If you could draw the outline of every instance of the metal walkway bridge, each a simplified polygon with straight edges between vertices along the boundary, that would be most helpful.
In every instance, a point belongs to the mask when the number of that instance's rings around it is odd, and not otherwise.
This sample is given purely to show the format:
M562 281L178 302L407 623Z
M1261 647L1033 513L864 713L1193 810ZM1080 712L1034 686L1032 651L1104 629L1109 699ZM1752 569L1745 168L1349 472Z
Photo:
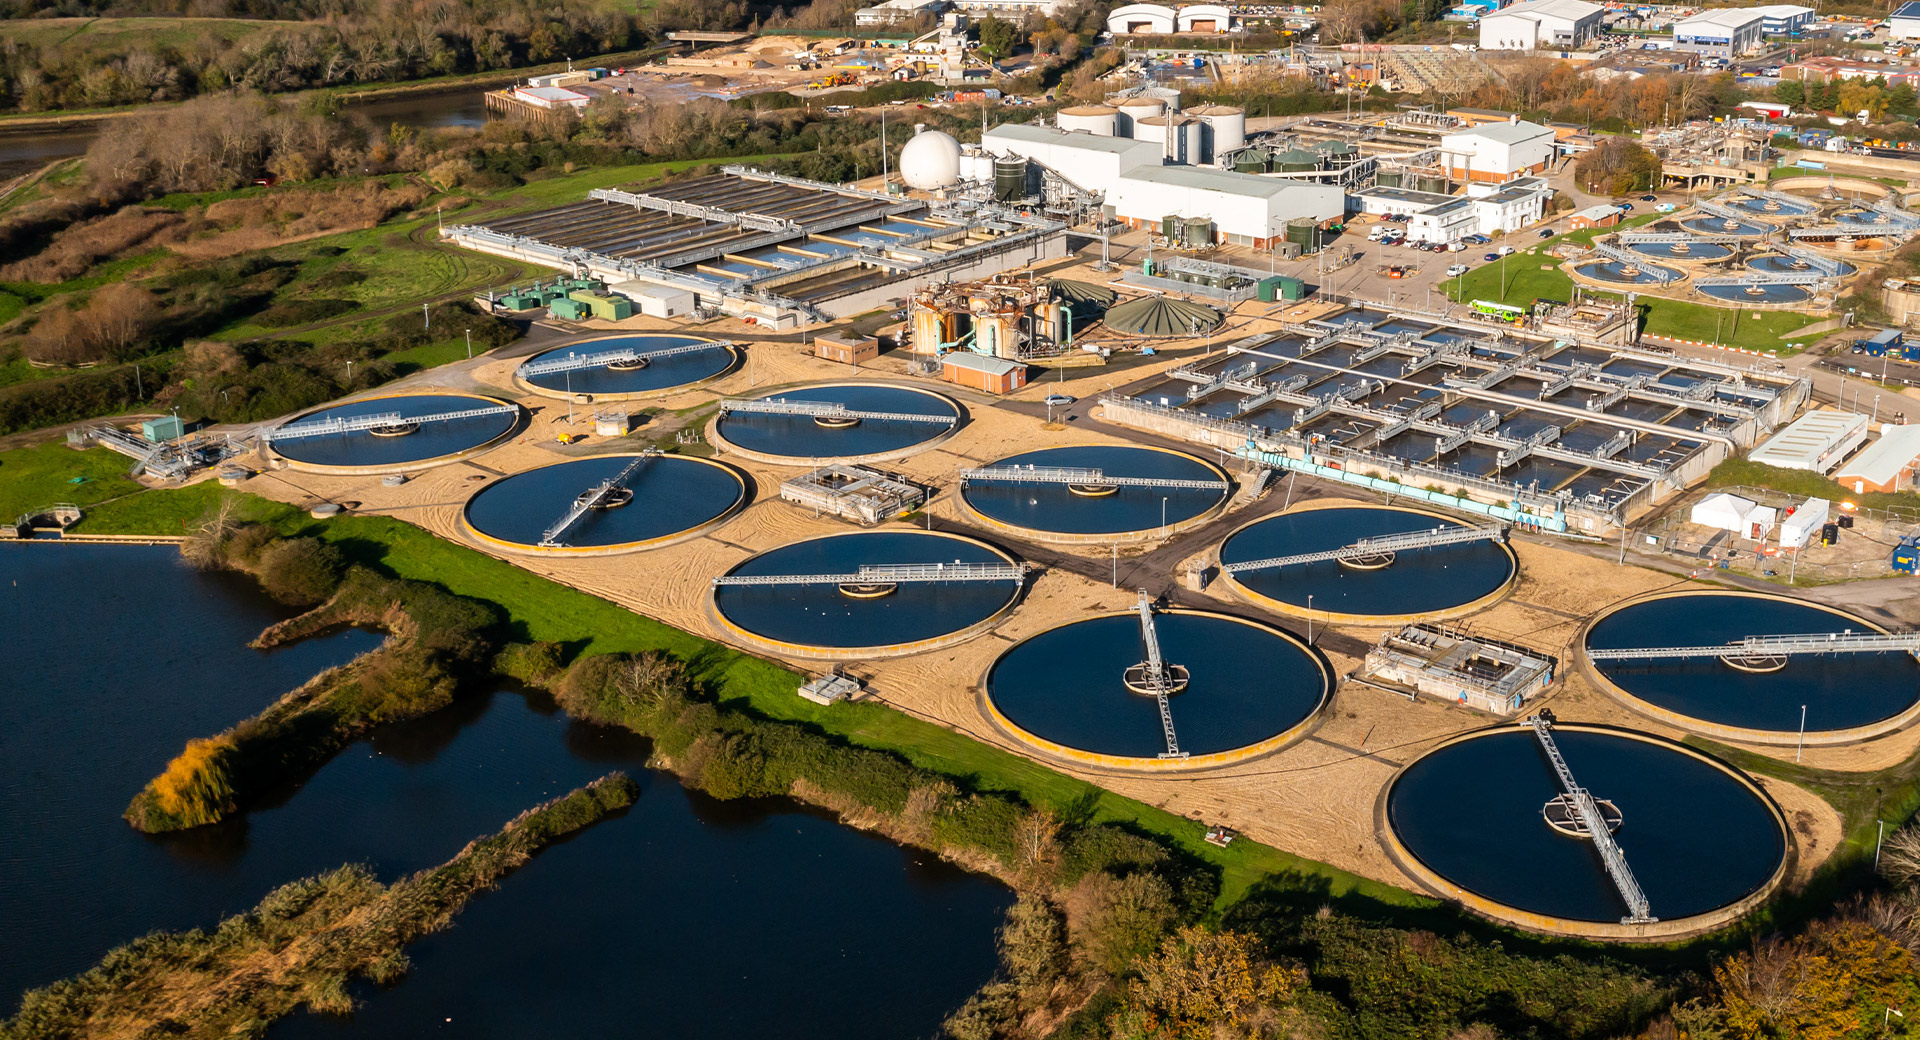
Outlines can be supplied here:
M649 449L614 476L595 485L577 497L568 510L559 520L545 530L538 545L542 547L557 547L564 544L563 538L593 510L600 507L621 490L625 490L629 481L642 466L660 454L659 449Z
M1138 592L1138 611L1146 659L1140 666L1144 683L1156 700L1167 750L1157 757L1164 759L1183 759L1189 756L1179 749L1168 698L1172 684L1171 670L1164 660L1158 639L1149 594L1141 588Z
M994 466L963 469L960 473L961 482L982 481L1016 483L1061 484L1124 487L1147 487L1181 489L1224 490L1229 486L1227 481L1149 477L1108 476L1098 468L1045 467L1030 466Z
M918 413L877 411L850 409L841 403L806 401L790 401L778 398L765 399L725 399L720 404L720 414L739 413L810 416L819 418L914 422L947 425L955 425L958 421L957 416Z
M1504 541L1505 529L1499 526L1484 527L1447 527L1362 539L1336 549L1260 559L1223 565L1222 572L1229 575L1250 571L1336 560L1362 560L1412 549L1460 544L1485 540Z
M415 415L403 415L398 412L387 412L290 424L261 432L260 439L265 442L272 442L351 433L399 426L428 424L514 413L519 412L516 405L492 405L476 408Z
M1629 912L1620 922L1624 924L1652 923L1659 920L1652 916L1647 898L1634 877L1600 810L1590 793L1577 783L1551 735L1552 720L1545 715L1537 714L1526 720L1555 770L1560 784L1579 817Z
M1708 657L1761 658L1829 654L1904 652L1920 656L1920 632L1887 634L1841 632L1843 633L1752 636L1722 645L1636 648L1588 649L1588 656L1594 661L1673 659Z
M669 357L685 355L717 348L729 348L733 346L732 341L716 340L646 351L627 348L583 354L570 354L565 357L542 361L530 361L519 366L517 375L528 377L566 371L600 367L621 363L648 362Z
M712 579L713 586L867 585L917 583L1005 581L1023 581L1027 572L1026 564L935 563L931 564L889 564L863 565L854 573L777 575L724 575Z
M1624 265L1630 266L1654 280L1654 284L1666 284L1682 277L1681 273L1655 263L1652 257L1608 244L1595 243L1593 248L1595 252L1605 259Z

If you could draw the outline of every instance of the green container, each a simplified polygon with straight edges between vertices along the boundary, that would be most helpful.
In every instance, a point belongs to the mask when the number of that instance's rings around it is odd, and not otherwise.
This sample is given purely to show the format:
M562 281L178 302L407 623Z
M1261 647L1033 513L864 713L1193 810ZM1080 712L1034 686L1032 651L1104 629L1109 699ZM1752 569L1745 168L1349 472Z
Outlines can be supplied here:
M1280 299L1288 301L1298 301L1304 299L1306 295L1306 285L1301 279L1290 277L1282 276L1277 278Z
M622 296L597 291L583 290L576 290L569 295L569 299L587 306L594 316L606 320L619 320L633 315L631 302Z
M500 302L503 307L510 310L521 310L536 309L544 305L546 301L539 294L517 294L503 297Z
M169 415L158 418L143 420L141 424L142 435L148 442L157 444L171 441L180 438L185 433L182 421L175 416Z
M578 320L583 319L591 315L591 309L588 305L575 300L563 298L552 301L549 310L553 317L566 320Z

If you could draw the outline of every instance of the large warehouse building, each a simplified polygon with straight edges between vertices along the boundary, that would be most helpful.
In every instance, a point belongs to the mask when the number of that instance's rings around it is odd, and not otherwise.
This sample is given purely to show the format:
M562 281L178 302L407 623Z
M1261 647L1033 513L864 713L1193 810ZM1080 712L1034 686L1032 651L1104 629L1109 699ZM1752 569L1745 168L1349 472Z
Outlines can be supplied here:
M1676 22L1674 28L1674 49L1731 59L1757 50L1762 44L1766 17L1758 8L1708 10Z
M1484 50L1526 50L1547 49L1564 50L1578 47L1602 33L1603 7L1580 0L1524 0L1506 8L1483 16L1480 21L1480 48Z
M1920 40L1920 0L1909 0L1896 8L1889 18L1889 34L1891 38L1899 40Z
M1117 218L1134 228L1159 226L1166 216L1211 219L1216 240L1266 249L1284 237L1289 221L1304 218L1323 225L1339 220L1345 212L1345 193L1341 188L1309 182L1181 166L1143 166L1121 175L1106 197Z
M1440 158L1447 175L1460 180L1501 183L1519 176L1545 173L1555 150L1556 133L1553 129L1539 124L1518 120L1505 123L1490 123L1446 135L1440 140Z
M1045 167L1076 187L1087 191L1107 193L1123 173L1140 166L1159 166L1163 160L1164 145L1156 142L1027 124L1005 124L988 130L985 136L985 148L994 154L1020 156Z

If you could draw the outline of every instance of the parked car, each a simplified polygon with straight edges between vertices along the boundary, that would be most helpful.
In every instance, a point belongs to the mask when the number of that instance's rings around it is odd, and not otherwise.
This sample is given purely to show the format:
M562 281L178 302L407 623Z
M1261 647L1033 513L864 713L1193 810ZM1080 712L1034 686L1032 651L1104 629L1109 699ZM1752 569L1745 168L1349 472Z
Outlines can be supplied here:
M1539 237L1542 239L1552 238L1557 233L1552 229L1544 228L1539 231Z
M1635 208L1632 202L1624 202L1619 204L1619 208L1622 212L1631 211Z
M1510 246L1502 245L1496 251L1497 256L1505 256L1513 253L1514 249Z
M1649 202L1654 202L1658 201L1657 196L1652 194L1648 194L1640 197L1640 201Z
M1457 263L1449 266L1446 273L1448 278L1457 277L1463 275L1470 269L1466 264Z
M1500 254L1491 252L1483 255L1483 261L1498 261Z
M1047 407L1060 407L1073 404L1076 399L1070 395L1060 394L1051 394L1046 397L1043 402Z

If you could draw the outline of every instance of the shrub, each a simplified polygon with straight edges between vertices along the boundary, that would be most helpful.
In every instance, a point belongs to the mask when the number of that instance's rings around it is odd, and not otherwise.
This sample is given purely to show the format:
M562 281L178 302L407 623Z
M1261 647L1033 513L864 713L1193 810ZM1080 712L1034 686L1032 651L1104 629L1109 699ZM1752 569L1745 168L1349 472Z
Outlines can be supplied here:
M145 830L154 830L141 820L169 821L172 827L190 827L215 821L234 808L234 789L231 772L234 744L231 736L190 740L181 753L171 760L163 773L150 782L145 792L128 810L128 819Z
M338 299L298 299L277 304L266 309L256 316L255 321L268 327L281 328L315 323L358 309L359 305L354 301Z
M260 555L258 577L269 594L282 602L297 605L313 605L327 600L340 585L344 561L338 548L316 538L300 537L281 540L266 548Z
M1138 958L1154 948L1175 919L1172 889L1159 875L1141 872L1118 878L1106 872L1088 875L1070 891L1065 902L1075 956L1083 968L1111 975L1121 974Z
M497 672L522 682L535 685L543 685L560 673L563 666L564 648L558 643L541 641L532 643L515 643L504 647L496 657L494 667Z

